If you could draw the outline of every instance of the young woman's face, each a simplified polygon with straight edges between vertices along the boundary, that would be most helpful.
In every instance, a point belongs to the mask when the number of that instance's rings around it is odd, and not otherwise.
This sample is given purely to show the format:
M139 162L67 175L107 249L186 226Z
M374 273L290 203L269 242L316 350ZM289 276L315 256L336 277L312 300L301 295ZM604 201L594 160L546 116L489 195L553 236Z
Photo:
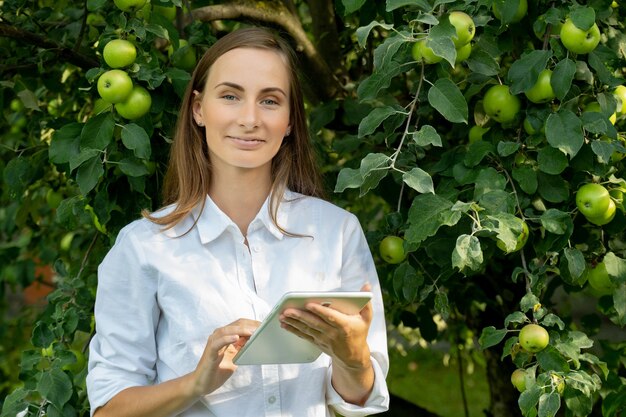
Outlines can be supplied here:
M289 101L290 81L286 64L283 57L274 51L250 48L237 48L226 53L217 59L210 69L203 93L197 93L193 106L194 120L204 128L212 165L215 171L234 169L256 169L265 174L270 175L271 161L278 151L290 128L290 114Z

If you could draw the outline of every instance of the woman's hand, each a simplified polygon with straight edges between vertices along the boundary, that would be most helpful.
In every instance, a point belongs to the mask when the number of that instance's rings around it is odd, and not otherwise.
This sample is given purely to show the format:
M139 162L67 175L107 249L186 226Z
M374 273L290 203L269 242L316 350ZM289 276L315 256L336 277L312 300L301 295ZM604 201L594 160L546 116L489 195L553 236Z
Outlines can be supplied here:
M334 309L314 303L307 304L306 311L292 308L284 310L280 317L282 327L295 334L312 342L332 358L333 368L333 385L338 392L346 401L359 404L363 403L366 399L373 386L374 377L367 337L373 314L371 300L358 314L352 315L342 313ZM371 286L367 284L362 287L360 291L371 291Z
M237 367L233 362L233 358L260 324L258 321L246 319L240 319L232 323L217 329L209 336L204 352L193 374L191 390L195 396L200 396L208 394L222 386L227 379L233 374Z

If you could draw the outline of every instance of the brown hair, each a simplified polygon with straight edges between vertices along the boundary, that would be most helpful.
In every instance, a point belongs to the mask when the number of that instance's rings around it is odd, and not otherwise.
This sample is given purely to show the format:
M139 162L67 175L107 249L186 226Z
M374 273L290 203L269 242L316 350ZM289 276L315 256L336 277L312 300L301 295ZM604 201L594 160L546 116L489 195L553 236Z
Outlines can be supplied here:
M198 126L194 121L192 107L194 99L193 90L203 92L209 71L218 58L229 51L238 48L256 48L273 50L285 58L290 81L289 101L291 133L284 140L280 149L272 161L271 173L272 177L270 208L271 218L280 230L286 233L277 223L276 214L286 188L308 196L322 197L323 194L320 177L310 140L303 100L303 95L298 76L295 53L286 41L264 28L252 27L237 30L226 35L211 46L197 64L183 97L170 154L170 159L163 186L163 205L175 204L174 210L162 216L154 215L146 210L142 213L147 219L168 229L173 227L181 221L199 204L203 210L211 181L212 168L203 128Z

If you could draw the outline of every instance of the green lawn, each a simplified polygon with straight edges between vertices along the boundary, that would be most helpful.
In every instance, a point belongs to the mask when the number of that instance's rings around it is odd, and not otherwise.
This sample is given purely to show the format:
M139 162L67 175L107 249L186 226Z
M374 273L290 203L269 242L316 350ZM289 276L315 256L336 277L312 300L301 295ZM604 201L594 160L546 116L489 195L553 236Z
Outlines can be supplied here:
M425 349L415 346L404 356L394 349L390 349L390 359L391 363L388 380L389 390L395 394L443 417L465 417L459 379L458 363L455 357L451 357L448 364L444 364L445 353L432 349ZM484 366L475 363L472 373L467 373L467 363L464 363L466 370L464 378L469 413L470 417L480 417L484 416L483 410L488 407L489 399L489 393Z

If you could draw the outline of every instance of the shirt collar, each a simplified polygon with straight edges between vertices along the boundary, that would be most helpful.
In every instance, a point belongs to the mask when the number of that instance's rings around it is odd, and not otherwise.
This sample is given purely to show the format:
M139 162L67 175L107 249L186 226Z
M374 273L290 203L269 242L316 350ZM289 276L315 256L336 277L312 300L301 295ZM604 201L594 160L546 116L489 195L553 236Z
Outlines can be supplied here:
M238 227L214 202L207 194L205 201L203 210L201 205L194 209L191 214L193 219L198 219L196 225L201 242L205 244L214 240L227 230L230 229L238 231ZM272 220L270 210L270 200L271 196L268 196L260 210L250 224L248 230L248 234L264 226L276 239L283 240L284 234L280 229ZM277 211L277 224L284 228L288 219L288 214L290 203L297 196L293 192L286 190Z

